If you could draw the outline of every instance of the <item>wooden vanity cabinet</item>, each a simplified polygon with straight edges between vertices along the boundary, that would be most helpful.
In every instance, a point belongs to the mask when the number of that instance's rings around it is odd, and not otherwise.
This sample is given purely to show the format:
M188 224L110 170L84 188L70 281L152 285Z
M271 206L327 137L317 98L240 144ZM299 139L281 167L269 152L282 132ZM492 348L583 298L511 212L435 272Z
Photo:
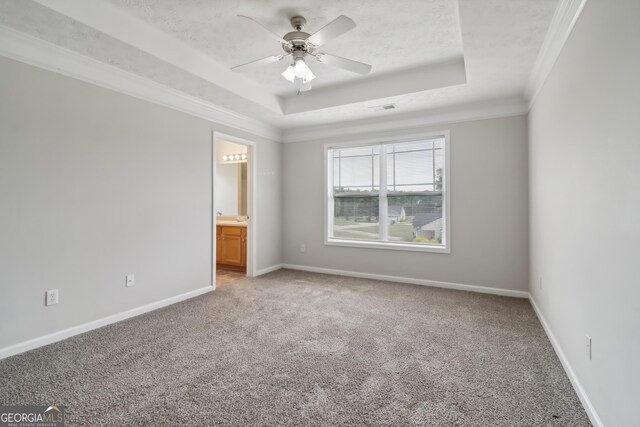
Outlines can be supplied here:
M216 226L216 263L221 266L236 268L234 269L246 270L246 259L247 253L246 249L247 243L247 228L240 226L230 226L225 225L221 226Z

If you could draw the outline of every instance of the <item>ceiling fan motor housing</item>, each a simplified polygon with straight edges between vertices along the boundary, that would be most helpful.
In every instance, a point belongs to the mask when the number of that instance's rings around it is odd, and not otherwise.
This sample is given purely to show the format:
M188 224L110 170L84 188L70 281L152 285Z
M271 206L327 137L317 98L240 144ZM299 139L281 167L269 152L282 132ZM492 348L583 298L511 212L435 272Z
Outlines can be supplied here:
M310 53L314 51L314 47L306 41L311 35L301 30L306 23L306 19L301 16L295 16L289 21L295 30L284 35L282 38L290 44L282 44L283 49L287 54L291 54L297 51L300 51L306 53Z

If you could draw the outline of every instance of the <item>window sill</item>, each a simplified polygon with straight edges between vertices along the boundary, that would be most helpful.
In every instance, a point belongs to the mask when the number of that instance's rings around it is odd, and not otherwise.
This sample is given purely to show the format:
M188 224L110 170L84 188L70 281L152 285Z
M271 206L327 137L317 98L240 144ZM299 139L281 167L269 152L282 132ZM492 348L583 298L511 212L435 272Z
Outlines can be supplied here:
M368 241L342 240L343 239L325 239L325 245L330 246L356 247L361 248L377 249L396 250L405 251L424 252L450 254L451 252L450 248L446 246L417 244L399 243Z

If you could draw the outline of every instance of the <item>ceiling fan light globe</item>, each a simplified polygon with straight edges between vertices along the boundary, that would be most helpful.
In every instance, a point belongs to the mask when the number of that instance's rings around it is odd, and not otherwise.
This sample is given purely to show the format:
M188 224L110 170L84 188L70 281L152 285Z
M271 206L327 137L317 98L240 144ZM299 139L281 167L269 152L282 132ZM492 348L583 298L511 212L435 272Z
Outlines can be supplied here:
M296 75L294 69L295 68L291 65L289 65L282 74L282 75L284 78L292 83L294 83Z
M303 79L303 83L305 84L310 82L314 79L317 78L309 68L307 73Z
M303 59L302 58L298 59L297 59L293 68L294 70L295 76L300 78L304 78L310 70Z

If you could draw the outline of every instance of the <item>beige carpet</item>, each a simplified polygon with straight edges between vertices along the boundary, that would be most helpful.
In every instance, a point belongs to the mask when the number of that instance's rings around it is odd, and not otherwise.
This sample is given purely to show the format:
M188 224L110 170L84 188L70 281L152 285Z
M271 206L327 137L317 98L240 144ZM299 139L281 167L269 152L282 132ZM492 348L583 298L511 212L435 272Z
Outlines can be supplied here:
M213 425L356 426L589 426L589 421L527 300L400 284L281 270L262 277L223 285L214 292L45 347L0 361L0 402L7 404L66 404L74 425Z

